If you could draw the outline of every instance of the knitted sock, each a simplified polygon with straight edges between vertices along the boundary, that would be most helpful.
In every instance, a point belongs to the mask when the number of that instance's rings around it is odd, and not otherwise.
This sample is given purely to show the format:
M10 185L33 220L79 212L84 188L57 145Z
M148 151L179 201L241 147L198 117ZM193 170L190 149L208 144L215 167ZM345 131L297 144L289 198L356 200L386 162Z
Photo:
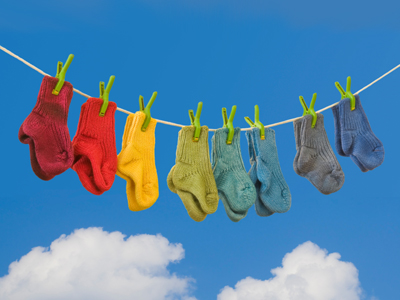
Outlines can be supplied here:
M374 169L382 164L384 159L384 150L382 142L376 137L371 128L366 115L362 106L358 95L355 95L356 101L355 109L352 111L350 108L350 99L346 98L341 100L338 105L339 109L339 112L341 131L342 149L346 156L350 156L363 172Z
M201 221L205 218L204 214L210 214L216 212L218 205L218 192L212 170L209 156L208 135L208 130L207 126L202 126L199 141L194 143L192 139L196 128L189 126L181 129L179 133L176 160L176 164L171 170L168 176L167 182L171 191L178 194L183 202L190 216L197 221Z
M343 151L342 146L341 133L342 131L340 123L339 108L339 106L337 105L332 107L332 110L334 118L335 138L335 147L338 154L342 156L346 156L346 155Z
M246 216L249 208L255 203L256 197L256 192L255 187L245 169L240 149L240 128L235 128L232 144L228 145L226 142L229 130L226 128L221 128L216 131L212 139L212 156L211 160L213 171L217 186L218 194L224 205L227 215L232 221L237 222Z
M255 207L256 213L260 216L271 216L274 212L270 210L265 206L261 200L260 195L261 185L262 185L258 178L257 173L257 164L255 150L254 151L253 132L251 131L246 131L246 137L248 142L249 152L250 161L251 167L248 173L256 189L256 194L257 194L255 203ZM265 177L263 184L268 188L270 181L270 177Z
M157 173L156 169L154 152L155 148L155 133L156 121L152 118L145 132L140 131L146 116L144 113L139 111L133 115L129 115L125 129L127 132L127 126L131 126L127 135L124 132L123 143L123 147L118 157L118 166L117 175L127 180L127 195L129 208L133 211L138 211L146 209L152 206L158 198L159 194Z
M295 172L299 175L306 178L322 193L326 195L337 191L341 188L344 182L344 174L339 163L332 150L324 126L323 119L324 119L323 115L318 113L315 127L311 129L312 115L307 115L298 120L294 121L296 145L297 154L296 155L293 163ZM301 126L300 134L297 126Z
M29 144L32 169L38 177L44 180L49 180L70 168L73 162L73 150L67 124L68 112L73 93L73 87L69 82L65 82L58 96L51 94L59 79L46 76L43 79L35 107L20 127L18 136L20 141L25 144Z
M278 155L275 138L275 131L270 128L265 128L265 140L261 140L260 135L260 129L253 127L252 131L255 155L256 155L257 167L257 178L261 183L260 194L260 198L263 204L272 212L283 213L289 210L291 206L291 196L289 188L284 178L280 167ZM267 185L262 183L267 182Z
M117 159L115 137L114 115L116 108L116 104L110 101L106 113L104 117L100 117L99 113L103 100L96 98L90 98L82 106L77 132L73 140L74 153L75 157L72 169L76 171L84 187L90 192L96 195L100 195L104 192L110 189L114 181L115 175L117 168Z
M199 222L203 221L206 217L207 215L203 210L198 199L190 192L185 191L176 189L172 178L173 178L176 165L174 165L171 170L167 178L167 182L168 186L172 192L176 193L181 199L190 217L194 220L198 222Z

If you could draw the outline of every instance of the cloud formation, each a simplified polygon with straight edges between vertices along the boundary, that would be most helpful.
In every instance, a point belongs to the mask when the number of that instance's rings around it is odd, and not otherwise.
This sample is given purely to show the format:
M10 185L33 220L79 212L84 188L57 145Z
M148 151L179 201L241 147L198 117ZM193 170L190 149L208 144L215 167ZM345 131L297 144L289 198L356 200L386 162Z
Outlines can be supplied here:
M285 255L282 262L282 267L276 268L270 271L274 276L267 280L260 280L249 277L239 281L234 288L227 286L223 288L218 296L218 300L328 300L357 300L361 299L362 291L358 277L358 271L352 263L341 261L341 257L339 253L330 253L311 242L307 242L298 246L291 252Z
M179 262L184 256L184 250L181 244L172 244L165 238L160 235L141 235L131 236L127 238L120 232L107 232L99 228L77 229L71 235L64 235L52 242L49 248L36 247L18 261L12 263L9 267L9 274L0 279L0 299L17 300L17 299L34 300L94 299L99 300L107 299L130 300L135 299L158 300L173 300L177 299L194 300L190 295L192 279L178 276L169 272L167 266L171 263Z

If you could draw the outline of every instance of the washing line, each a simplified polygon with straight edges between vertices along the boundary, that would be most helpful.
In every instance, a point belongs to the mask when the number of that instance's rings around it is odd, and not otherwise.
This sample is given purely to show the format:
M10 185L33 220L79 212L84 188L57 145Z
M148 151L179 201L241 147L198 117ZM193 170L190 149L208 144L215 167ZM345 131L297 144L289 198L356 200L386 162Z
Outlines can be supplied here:
M0 50L1 50L20 61L31 68L35 70L41 74L45 76L51 76L35 66L25 60L7 49L0 45ZM355 93L353 94L355 95L360 93L371 86L391 73L400 67L400 64L395 67L384 74L372 82ZM301 116L290 119L276 123L270 124L265 126L265 128L273 127L284 124L289 123L301 118ZM153 118L155 120L159 123L182 128L188 125L183 125ZM324 111L337 105L338 105L339 101L335 103L330 105L315 112L319 113ZM73 88L73 91L87 98L92 97L85 93L84 93L77 89ZM134 114L127 110L117 107L117 110L123 112L127 114ZM246 131L251 130L251 128L241 128L241 131ZM216 131L216 129L209 129L209 131Z

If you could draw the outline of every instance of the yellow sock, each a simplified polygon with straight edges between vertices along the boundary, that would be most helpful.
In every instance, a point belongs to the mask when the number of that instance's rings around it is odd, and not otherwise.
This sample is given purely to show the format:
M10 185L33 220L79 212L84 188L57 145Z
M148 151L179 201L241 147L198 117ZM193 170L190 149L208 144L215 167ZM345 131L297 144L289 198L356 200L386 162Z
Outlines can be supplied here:
M159 195L157 171L156 171L154 151L155 147L155 133L156 121L152 118L145 132L140 131L145 118L145 114L139 111L133 115L129 115L126 124L123 139L123 146L118 158L118 168L117 175L123 178L127 181L127 196L129 209L133 211L138 211L146 209L152 206L155 202Z

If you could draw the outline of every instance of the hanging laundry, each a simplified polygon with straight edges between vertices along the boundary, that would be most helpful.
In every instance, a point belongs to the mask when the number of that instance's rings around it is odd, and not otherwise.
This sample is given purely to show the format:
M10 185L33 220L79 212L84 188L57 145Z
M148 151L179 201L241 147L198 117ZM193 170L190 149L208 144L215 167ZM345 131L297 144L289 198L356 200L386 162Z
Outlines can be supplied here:
M213 174L209 156L208 133L208 127L202 125L198 141L192 141L196 131L194 126L188 126L182 128L179 132L178 142L176 154L176 164L172 168L167 179L168 186L171 191L178 194L182 201L190 217L194 220L198 222L202 221L206 218L207 214L212 214L217 210L219 198L216 183Z
M248 141L251 167L249 174L252 181L256 187L257 191L257 198L255 203L256 213L260 216L269 216L276 212L281 213L287 212L291 206L291 194L288 186L285 180L280 167L278 155L275 138L275 131L270 128L265 128L265 138L263 141L260 136L260 128L253 128L245 133Z
M29 144L30 151L31 165L34 172L41 180L49 180L69 169L73 162L73 150L67 124L68 114L69 108L73 93L73 87L69 82L65 82L58 95L52 93L59 80L59 79L45 75L42 82L36 104L32 111L20 127L18 136L20 141L25 144Z
M223 203L226 212L228 216L232 221L237 222L244 218L247 214L248 209L255 203L256 197L256 190L245 169L240 149L240 128L235 128L233 138L231 144L227 144L229 129L227 128L216 129L215 135L212 138L212 143L211 162L216 183L219 197Z
M156 120L151 119L145 131L140 130L145 120L146 116L143 112L139 111L134 114L130 114L127 119L123 136L122 149L118 156L118 164L117 175L127 181L126 189L129 209L133 211L140 211L151 207L156 201L159 195L159 191L158 180L155 162L155 136Z
M76 135L73 139L74 155L75 157L72 169L76 171L83 186L90 192L96 195L100 195L112 187L117 169L117 159L115 135L115 122L114 115L117 107L116 103L110 101L103 117L99 116L100 111L103 103L103 99L95 98L89 98L82 106Z
M317 118L314 129L312 127L313 115L306 115L301 118L294 121L294 127L297 153L293 164L295 172L299 175L306 178L322 193L327 195L338 191L343 185L345 177L341 167L334 154L328 139L324 126L324 115L317 113Z
M382 164L384 160L384 148L382 143L373 132L371 128L368 120L360 101L359 95L354 95L355 99L355 106L354 110L351 110L351 102L349 98L342 99L337 106L332 107L334 117L335 131L335 146L339 155L351 158L356 165L360 168L363 173L374 169Z

